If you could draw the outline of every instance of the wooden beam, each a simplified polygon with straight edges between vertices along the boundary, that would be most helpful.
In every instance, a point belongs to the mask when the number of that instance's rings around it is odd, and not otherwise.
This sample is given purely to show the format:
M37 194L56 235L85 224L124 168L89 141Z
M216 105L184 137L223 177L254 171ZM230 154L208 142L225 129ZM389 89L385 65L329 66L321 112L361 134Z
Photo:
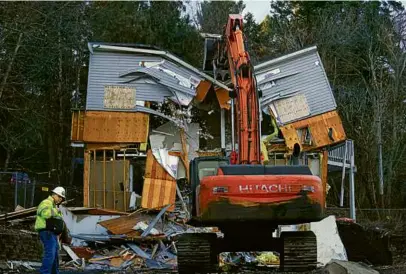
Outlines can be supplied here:
M189 164L188 155L186 138L185 133L183 127L180 131L181 142L182 146L182 150L181 159L185 167L186 178L189 179Z
M327 194L327 190L328 172L328 150L326 149L327 150L323 150L321 159L322 158L320 162L321 162L321 177L323 189L324 203L324 207L326 207L327 203L326 204Z
M85 151L84 154L84 164L83 183L83 206L85 207L89 207L89 189L90 169L90 153L89 151Z

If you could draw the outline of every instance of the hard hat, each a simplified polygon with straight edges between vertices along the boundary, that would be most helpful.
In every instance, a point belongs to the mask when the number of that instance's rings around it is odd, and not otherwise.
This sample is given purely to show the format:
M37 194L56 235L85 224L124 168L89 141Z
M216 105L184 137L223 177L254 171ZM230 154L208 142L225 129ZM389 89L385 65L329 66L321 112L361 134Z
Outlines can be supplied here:
M65 199L66 198L65 193L65 189L62 187L56 187L52 192Z

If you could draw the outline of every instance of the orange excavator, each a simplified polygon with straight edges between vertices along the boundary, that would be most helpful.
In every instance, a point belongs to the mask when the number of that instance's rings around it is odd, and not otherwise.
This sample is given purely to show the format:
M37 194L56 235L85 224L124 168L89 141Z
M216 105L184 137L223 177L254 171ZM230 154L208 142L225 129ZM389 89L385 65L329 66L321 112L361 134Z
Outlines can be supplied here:
M308 231L283 232L279 235L273 236L279 225L307 223L321 220L323 216L324 197L320 177L313 176L308 166L269 166L261 164L260 137L260 118L259 95L250 58L245 46L243 32L243 19L241 15L230 15L224 34L217 48L216 65L229 71L232 84L230 95L233 99L234 117L236 121L235 134L237 138L238 150L234 145L230 157L197 157L190 162L190 180L192 191L192 216L191 223L197 227L214 226L219 228L224 237L219 237L217 232L197 232L181 234L177 243L179 273L209 273L215 271L219 262L219 253L227 251L277 251L280 255L280 268L285 271L303 271L315 268L317 264L317 245L315 233Z

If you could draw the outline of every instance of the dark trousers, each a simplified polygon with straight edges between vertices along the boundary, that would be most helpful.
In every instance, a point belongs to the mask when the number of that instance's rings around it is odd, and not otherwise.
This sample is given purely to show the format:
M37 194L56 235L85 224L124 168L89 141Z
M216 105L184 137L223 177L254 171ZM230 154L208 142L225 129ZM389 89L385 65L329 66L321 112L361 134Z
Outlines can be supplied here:
M57 235L49 231L40 231L39 233L40 239L42 243L44 248L42 264L40 271L41 274L59 274L59 259L58 252L59 248Z

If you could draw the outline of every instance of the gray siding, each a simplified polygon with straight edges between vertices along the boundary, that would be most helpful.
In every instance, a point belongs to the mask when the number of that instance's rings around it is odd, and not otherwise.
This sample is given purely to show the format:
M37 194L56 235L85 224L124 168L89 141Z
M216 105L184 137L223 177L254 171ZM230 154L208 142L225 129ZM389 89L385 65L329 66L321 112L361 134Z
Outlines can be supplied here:
M163 62L160 66L182 76L187 79L194 77L198 82L204 79L192 71L175 64L158 56L144 55L137 53L127 53L104 51L97 51L96 48L90 57L87 94L86 109L91 110L105 110L104 105L104 86L109 85L132 87L136 88L136 101L147 101L162 102L166 98L170 98L176 101L175 91L179 97L185 98L185 103L192 99L195 95L196 91L194 87L189 88L181 85L177 79L157 69L141 67L139 63L143 61L150 62ZM145 77L132 81L136 77L141 75L149 76ZM127 109L122 111L132 111Z
M263 66L255 71L258 87L263 92L263 96L261 100L261 106L264 108L272 102L279 99L286 98L295 94L300 93L305 95L310 111L310 116L314 116L320 114L336 109L336 103L321 61L316 48L302 52L298 52L275 60L276 62L271 61L269 65ZM279 68L280 72L272 75L270 72ZM263 79L266 74L268 79Z

